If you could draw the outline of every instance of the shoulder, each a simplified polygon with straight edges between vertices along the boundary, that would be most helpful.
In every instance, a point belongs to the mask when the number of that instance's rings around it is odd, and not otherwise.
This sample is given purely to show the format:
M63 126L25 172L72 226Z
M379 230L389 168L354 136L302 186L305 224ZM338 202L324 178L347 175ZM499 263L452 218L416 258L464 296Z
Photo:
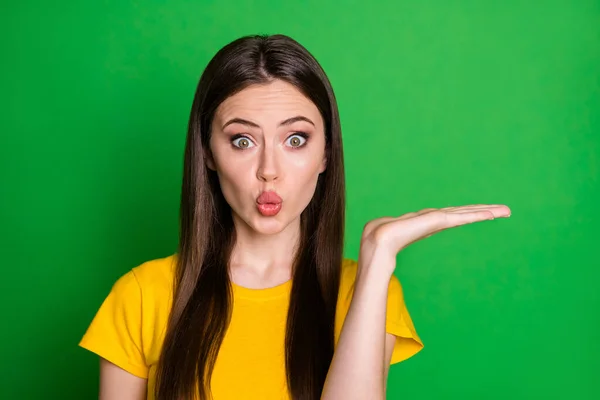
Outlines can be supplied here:
M173 284L175 273L175 255L163 258L150 260L136 266L123 274L115 281L105 302L112 304L114 308L119 308L130 309L129 315L138 310L142 311L147 306L154 308L153 302L161 302L171 297Z
M168 317L173 291L173 286L175 274L176 257L172 255L167 257L150 260L139 264L122 275L118 279L114 284L105 302L113 305L112 309L124 313L130 323L142 323L146 325L161 324L165 322Z
M138 284L143 291L171 291L173 284L175 275L177 258L176 255L171 255L166 257L149 260L135 267L122 277L121 279L135 279Z
M93 352L125 370L143 379L148 376L148 366L157 360L163 340L162 334L168 317L170 298L175 268L174 257L170 256L145 262L129 270L117 279L108 295L103 302L80 342L80 346Z
M173 294L173 286L175 275L177 258L175 254L166 257L149 260L138 265L122 276L115 285L113 289L115 296L121 304L127 323L127 329L132 332L138 332L141 350L147 363L151 364L157 361L164 338L164 331L170 314Z

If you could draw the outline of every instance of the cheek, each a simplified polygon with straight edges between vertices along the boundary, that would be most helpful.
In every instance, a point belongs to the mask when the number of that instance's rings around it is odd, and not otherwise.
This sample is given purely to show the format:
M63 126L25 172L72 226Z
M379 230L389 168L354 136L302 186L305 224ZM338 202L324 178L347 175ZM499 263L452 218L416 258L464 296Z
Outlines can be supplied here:
M316 175L322 172L323 168L324 153L319 153L315 154L310 154L310 156L303 156L293 160L292 164L294 169L297 174L305 179L311 180L312 179L316 179Z
M287 177L290 183L294 185L297 196L296 198L305 206L309 203L313 196L322 167L322 159L312 158L314 159L298 161L294 164L293 168L290 168L291 176Z
M319 175L315 174L307 177L301 182L299 180L294 199L294 214L300 215L308 206L313 199L318 182Z
M239 208L242 204L241 195L247 192L250 180L248 176L250 172L249 169L236 167L233 163L224 163L219 165L217 172L221 189L226 200L232 208Z

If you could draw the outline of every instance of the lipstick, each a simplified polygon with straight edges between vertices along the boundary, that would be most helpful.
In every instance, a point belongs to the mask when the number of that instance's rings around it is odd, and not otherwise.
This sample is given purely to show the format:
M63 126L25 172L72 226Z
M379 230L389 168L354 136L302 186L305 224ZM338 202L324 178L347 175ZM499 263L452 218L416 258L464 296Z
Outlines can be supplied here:
M258 211L264 216L273 216L278 214L281 209L282 199L278 196L276 192L272 191L265 191L258 197L256 202Z

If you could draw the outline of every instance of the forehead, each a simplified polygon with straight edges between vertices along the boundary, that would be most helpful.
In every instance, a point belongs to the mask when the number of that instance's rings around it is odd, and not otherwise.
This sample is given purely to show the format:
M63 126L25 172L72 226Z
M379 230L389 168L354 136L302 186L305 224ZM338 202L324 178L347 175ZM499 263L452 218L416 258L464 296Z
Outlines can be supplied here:
M275 119L277 123L284 119L300 115L306 116L322 126L320 113L314 103L294 86L281 80L275 80L270 83L250 86L228 98L220 104L216 111L215 122L223 122L233 118L246 118L257 122L261 121L268 122Z

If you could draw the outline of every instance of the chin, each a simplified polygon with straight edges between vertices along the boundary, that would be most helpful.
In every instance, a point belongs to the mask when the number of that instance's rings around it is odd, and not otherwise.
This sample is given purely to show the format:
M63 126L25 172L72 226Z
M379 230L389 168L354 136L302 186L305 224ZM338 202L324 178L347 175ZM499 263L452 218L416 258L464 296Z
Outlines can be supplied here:
M284 223L281 219L277 218L277 216L267 217L261 216L263 215L259 215L254 218L251 224L249 224L252 230L259 234L268 235L272 235L277 234L283 231L289 224Z
M245 225L245 227L254 233L261 235L275 235L280 233L287 229L291 225L299 221L284 212L281 212L274 216L264 216L256 210L244 210L245 212L241 214L234 212L234 218L237 222ZM297 217L299 220L299 215Z

